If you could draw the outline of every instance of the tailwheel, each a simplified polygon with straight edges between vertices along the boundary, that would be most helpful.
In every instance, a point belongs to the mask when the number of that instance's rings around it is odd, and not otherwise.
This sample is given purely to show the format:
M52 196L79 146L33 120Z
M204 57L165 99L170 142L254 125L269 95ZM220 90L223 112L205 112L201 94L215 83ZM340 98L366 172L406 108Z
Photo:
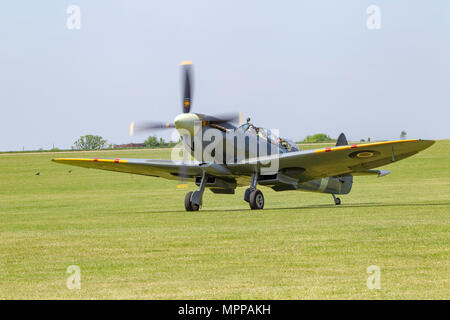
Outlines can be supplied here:
M333 194L332 194L335 204L336 205L340 205L341 203L341 199L337 197Z
M185 201L184 202L186 211L198 211L199 209L199 205L192 203L191 199L193 192L191 191L192 192L188 192L185 197Z
M250 208L253 210L258 210L263 209L264 205L264 198L263 194L260 190L256 189L252 191L251 191L249 195L249 200Z

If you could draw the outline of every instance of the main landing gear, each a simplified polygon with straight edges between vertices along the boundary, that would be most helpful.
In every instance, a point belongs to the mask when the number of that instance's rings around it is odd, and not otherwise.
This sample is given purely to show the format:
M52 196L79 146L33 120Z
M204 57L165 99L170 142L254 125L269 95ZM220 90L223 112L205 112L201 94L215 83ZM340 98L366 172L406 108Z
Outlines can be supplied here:
M256 189L258 175L255 172L252 176L251 184L249 188L247 188L244 194L244 200L248 202L252 210L258 210L263 209L264 205L264 198L263 194L260 190Z
M244 194L244 200L248 202L252 210L259 210L263 209L264 205L264 197L262 192L256 188L258 175L256 173L252 175L251 186L247 188ZM203 173L199 188L197 190L189 192L186 194L184 202L186 211L198 211L202 204L202 198L205 188L207 177L205 173Z
M199 188L196 190L192 192L188 192L185 197L185 207L186 211L198 211L200 207L202 204L202 197L204 192L207 179L207 177L205 173L203 173Z
M335 204L336 205L340 205L341 203L341 199L337 197L333 194L332 194Z

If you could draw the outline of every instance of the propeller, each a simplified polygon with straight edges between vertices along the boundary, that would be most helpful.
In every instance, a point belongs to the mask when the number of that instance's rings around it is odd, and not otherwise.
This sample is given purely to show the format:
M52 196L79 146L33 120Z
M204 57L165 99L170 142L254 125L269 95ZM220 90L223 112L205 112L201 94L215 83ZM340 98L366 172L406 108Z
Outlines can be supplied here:
M190 132L195 131L193 129L195 121L200 121L212 125L219 125L217 128L224 130L224 127L229 127L227 124L235 123L240 125L242 122L242 114L236 112L232 113L228 113L212 116L203 114L191 113L193 94L193 72L192 61L184 61L181 63L182 99L182 114L177 116L174 121L174 123L170 122L147 121L141 122L132 122L130 125L130 136L132 136L136 133L141 133L150 131L176 128L181 129L186 129ZM178 187L187 187L187 184L182 183L187 175L186 169L182 166L178 174L179 176L180 182ZM190 159L190 154L183 156L183 161ZM183 136L183 143L185 143L184 138Z
M193 94L193 70L192 61L183 61L181 64L182 72L181 76L182 86L182 114L191 113ZM175 128L175 124L171 122L144 121L142 122L132 122L130 125L130 136L132 136L136 133L140 133L157 130ZM212 115L199 114L195 113L199 121L205 121L211 124L222 124L227 123L242 124L242 113L232 112L234 113L227 113L211 116Z

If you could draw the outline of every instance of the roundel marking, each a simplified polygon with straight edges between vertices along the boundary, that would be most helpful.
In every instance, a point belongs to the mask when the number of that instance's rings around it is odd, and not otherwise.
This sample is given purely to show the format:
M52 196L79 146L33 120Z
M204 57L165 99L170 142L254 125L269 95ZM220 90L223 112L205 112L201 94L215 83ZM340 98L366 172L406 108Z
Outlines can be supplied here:
M368 158L373 156L375 154L372 152L361 152L356 155L359 158Z
M365 159L378 156L380 153L379 151L371 150L363 150L359 151L356 151L349 154L348 156L351 158Z

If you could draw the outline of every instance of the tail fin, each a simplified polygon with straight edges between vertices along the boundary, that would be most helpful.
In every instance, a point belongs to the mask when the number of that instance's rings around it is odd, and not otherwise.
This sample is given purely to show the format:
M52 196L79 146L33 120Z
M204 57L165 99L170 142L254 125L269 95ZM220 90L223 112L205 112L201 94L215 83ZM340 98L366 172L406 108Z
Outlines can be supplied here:
M348 142L344 133L341 133L338 138L336 144L336 146L339 146L348 145Z

